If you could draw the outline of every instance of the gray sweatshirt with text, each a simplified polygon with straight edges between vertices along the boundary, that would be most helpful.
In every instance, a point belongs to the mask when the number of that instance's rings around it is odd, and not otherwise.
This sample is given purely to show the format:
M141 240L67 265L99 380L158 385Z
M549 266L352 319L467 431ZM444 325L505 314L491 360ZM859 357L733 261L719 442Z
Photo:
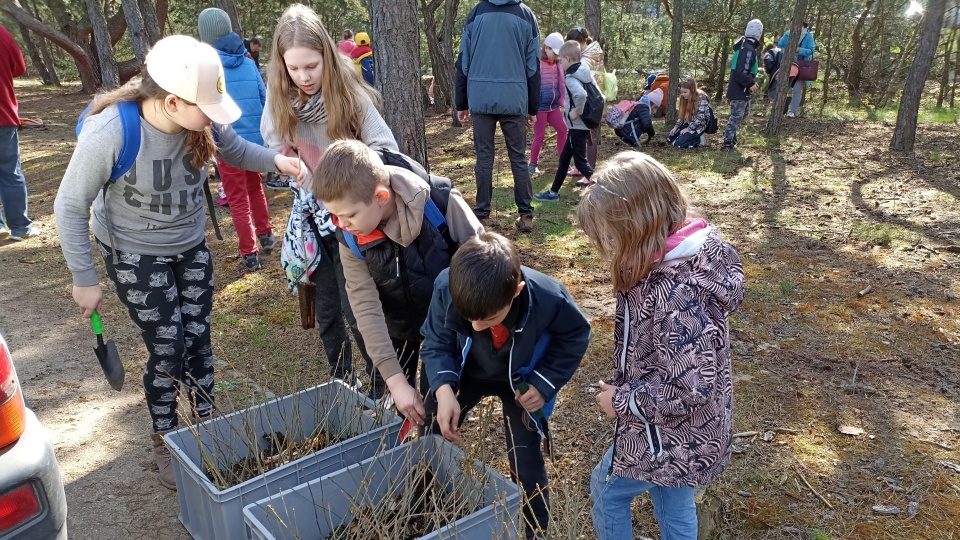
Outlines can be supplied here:
M90 229L91 205L93 210L92 231L103 244L110 245L111 233L117 250L141 255L170 256L184 252L203 242L206 222L203 187L207 171L192 168L192 155L187 149L187 130L174 134L163 133L141 118L141 147L134 166L102 194L123 142L121 123L117 107L112 105L97 115L86 118L54 203L55 218L62 249L75 286L95 286L99 281L91 256ZM228 126L214 125L220 131L217 154L226 162L242 170L277 172L273 158L277 152L243 140ZM109 213L110 232L106 221L105 206Z

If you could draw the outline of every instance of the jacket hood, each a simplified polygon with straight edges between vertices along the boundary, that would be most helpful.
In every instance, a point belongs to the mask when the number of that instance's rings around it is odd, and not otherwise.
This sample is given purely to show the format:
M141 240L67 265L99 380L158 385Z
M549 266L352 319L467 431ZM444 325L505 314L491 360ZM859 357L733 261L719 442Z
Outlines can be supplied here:
M733 50L736 51L740 50L746 42L751 42L755 49L760 48L760 42L756 39L752 37L742 36L736 40L733 46Z
M522 3L522 0L487 0L490 4L497 5L505 5L518 4Z
M246 49L244 46L243 41L238 34L232 32L214 42L213 46L216 50L221 59L224 68L235 68L242 64L246 54Z
M430 197L430 185L416 173L401 167L391 166L386 167L390 173L390 188L394 195L396 210L383 225L383 232L391 239L404 246L408 246L413 243L420 234L426 202Z
M731 247L723 243L717 230L702 219L694 219L688 221L683 227L668 238L666 245L667 254L662 265L653 271L651 276L662 273L675 272L686 275L686 279L697 280L702 291L707 291L723 309L732 312L738 309L743 297L743 281L742 274L734 274L731 270L733 266L740 263L739 257Z
M571 75L569 70L566 72L582 83L585 84L589 83L593 81L593 79L590 68L584 63L580 62L581 63L575 64L576 68L574 72ZM570 67L573 68L574 64Z

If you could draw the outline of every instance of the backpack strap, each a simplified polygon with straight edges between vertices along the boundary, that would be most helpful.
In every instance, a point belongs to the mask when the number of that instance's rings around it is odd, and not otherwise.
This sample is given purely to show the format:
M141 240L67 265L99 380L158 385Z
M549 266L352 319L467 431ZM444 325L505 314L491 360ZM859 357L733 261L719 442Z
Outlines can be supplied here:
M449 228L445 218L431 197L430 199L428 199L424 208L424 215L433 226L445 237L449 235Z
M134 101L123 101L117 103L120 116L123 136L121 148L116 162L111 170L110 182L114 183L132 168L140 151L141 141L139 104Z
M360 250L358 245L356 236L353 234L342 229L340 229L345 243L359 260L365 260L365 257Z

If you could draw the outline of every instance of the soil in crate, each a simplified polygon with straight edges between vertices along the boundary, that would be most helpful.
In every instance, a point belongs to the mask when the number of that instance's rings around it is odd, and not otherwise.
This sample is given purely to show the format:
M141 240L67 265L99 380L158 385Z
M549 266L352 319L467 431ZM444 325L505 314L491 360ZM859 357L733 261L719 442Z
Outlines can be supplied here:
M475 503L470 502L471 497L458 496L457 492L447 493L439 483L431 467L426 462L419 462L412 467L403 487L376 506L363 506L353 510L354 517L352 521L337 528L323 540L334 540L360 538L375 538L379 540L414 540L465 517L478 509Z
M267 448L259 452L254 452L236 462L229 465L224 471L208 461L205 470L207 478L219 489L223 490L264 474L269 471L335 444L342 442L342 438L319 426L307 439L300 443L287 437L283 432L277 431L263 434L262 438L267 442Z

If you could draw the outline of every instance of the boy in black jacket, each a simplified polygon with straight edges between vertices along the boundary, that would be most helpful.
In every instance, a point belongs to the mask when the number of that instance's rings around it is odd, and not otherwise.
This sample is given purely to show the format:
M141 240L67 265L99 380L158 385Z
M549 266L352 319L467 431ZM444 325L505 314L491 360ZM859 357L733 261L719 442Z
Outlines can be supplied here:
M739 125L749 115L749 108L750 94L758 89L756 78L759 68L757 49L761 45L763 26L761 20L753 19L747 25L744 36L734 44L734 54L731 64L731 73L727 91L727 97L731 104L731 113L724 131L723 151L732 151L737 144L736 131Z
M428 414L435 413L433 429L452 442L460 442L459 428L468 411L484 397L495 396L501 398L511 474L524 490L526 497L524 508L527 538L542 538L549 519L547 477L540 445L558 392L573 376L588 346L591 327L563 285L548 276L521 265L517 253L509 240L495 233L483 232L464 243L452 258L449 269L438 275L428 316L422 328L424 338L421 355L435 400L427 399Z

